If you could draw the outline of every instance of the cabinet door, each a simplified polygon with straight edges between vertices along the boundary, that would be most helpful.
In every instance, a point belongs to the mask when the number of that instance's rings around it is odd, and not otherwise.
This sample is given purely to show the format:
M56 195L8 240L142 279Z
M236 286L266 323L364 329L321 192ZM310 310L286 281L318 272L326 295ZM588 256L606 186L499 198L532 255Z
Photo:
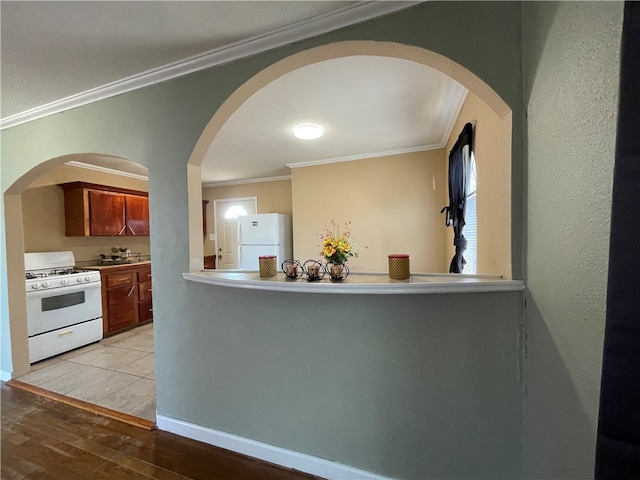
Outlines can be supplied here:
M210 255L208 256L204 256L204 268L207 269L215 269L216 257L215 255Z
M151 299L147 299L149 300L142 301L138 303L138 310L139 322L144 322L153 319L152 303Z
M124 196L121 194L97 191L89 191L89 204L90 234L93 236L107 236L120 235L124 234L125 226L125 205Z
M126 219L127 231L126 235L149 236L149 216L148 197L129 195L125 195L126 209Z
M137 305L137 298L136 285L126 285L124 286L109 288L106 293L107 297L108 319L108 331L111 332L128 327L137 323L136 309Z
M149 281L145 281L138 284L139 295L139 299L140 301L147 300L151 300L152 296L152 283L149 279Z

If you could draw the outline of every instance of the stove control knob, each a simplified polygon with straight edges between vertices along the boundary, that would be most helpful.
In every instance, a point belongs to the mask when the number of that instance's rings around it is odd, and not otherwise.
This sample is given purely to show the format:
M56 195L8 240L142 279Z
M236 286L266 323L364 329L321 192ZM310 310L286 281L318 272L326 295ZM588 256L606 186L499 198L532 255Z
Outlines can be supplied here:
M37 283L33 283L31 286L32 289L37 289L41 286Z
M91 277L89 276L85 276L84 278L85 282L89 282L91 281Z
M48 288L50 286L50 282L46 281L42 283L42 287L44 288Z
M60 285L68 285L69 281L68 283L68 279L62 279L60 283L62 284Z
M77 281L78 283L82 283L83 282L83 278L81 277L77 277Z

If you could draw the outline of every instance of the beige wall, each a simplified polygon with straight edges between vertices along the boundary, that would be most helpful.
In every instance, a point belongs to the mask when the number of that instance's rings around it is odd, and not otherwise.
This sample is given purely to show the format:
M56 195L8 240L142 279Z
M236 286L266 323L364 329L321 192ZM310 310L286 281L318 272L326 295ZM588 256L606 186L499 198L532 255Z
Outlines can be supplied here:
M341 224L351 220L353 233L359 247L359 258L350 260L349 265L353 271L386 272L388 268L387 255L391 253L410 253L411 269L415 272L442 272L445 268L445 235L444 218L439 213L444 204L446 181L444 150L435 150L292 169L293 216L294 228L294 255L297 260L320 259L319 233L333 220Z
M52 169L39 177L27 187L30 188L59 184L68 182L79 181L142 191L148 191L147 181L142 179L133 178L107 173L97 171L70 165L63 164Z
M505 161L505 147L511 134L502 131L503 122L492 110L473 93L469 92L453 129L445 150L448 166L448 155L465 123L475 120L474 137L474 154L476 162L477 176L478 261L477 272L481 274L502 274L507 278L511 278L511 188L511 174L510 161ZM451 259L454 253L453 240L453 230L449 228L446 235L447 257ZM448 191L445 197L448 205Z
M22 204L25 252L69 250L73 251L76 261L80 262L99 259L100 253L109 253L112 246L125 246L133 252L146 254L150 254L149 237L65 237L64 214L64 194L57 184L74 181L82 181L111 186L147 191L146 181L84 169L63 164L34 181L22 194Z
M215 255L215 243L209 239L209 234L214 233L214 218L213 220L214 210L213 205L215 200L219 200L228 198L257 197L258 213L279 213L291 215L292 213L291 179L282 180L215 187L206 187L202 189L202 200L209 201L206 212L207 229L207 233L204 237L204 255Z

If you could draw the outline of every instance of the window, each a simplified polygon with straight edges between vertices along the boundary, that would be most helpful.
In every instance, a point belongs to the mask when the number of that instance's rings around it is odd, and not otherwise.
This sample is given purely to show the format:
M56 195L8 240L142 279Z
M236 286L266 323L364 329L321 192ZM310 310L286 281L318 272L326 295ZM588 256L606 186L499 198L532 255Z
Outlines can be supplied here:
M247 215L247 211L242 207L237 205L234 205L227 209L224 215L225 220L226 219L234 219L239 217L240 216L245 216Z
M469 274L477 274L477 226L476 203L476 186L477 182L475 157L472 151L470 155L469 176L469 181L466 194L467 195L466 204L464 235L467 241L467 248L464 256L466 264L462 273Z

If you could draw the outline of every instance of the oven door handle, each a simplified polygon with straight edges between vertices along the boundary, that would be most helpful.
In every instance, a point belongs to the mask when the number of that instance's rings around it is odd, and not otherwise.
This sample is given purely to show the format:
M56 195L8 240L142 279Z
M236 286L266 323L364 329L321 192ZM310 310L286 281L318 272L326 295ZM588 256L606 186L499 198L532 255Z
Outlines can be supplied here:
M27 291L26 295L27 299L38 298L50 297L57 296L84 291L95 288L101 288L101 282L94 282L92 283L88 283L68 286L57 288L50 288L39 290L33 290Z

